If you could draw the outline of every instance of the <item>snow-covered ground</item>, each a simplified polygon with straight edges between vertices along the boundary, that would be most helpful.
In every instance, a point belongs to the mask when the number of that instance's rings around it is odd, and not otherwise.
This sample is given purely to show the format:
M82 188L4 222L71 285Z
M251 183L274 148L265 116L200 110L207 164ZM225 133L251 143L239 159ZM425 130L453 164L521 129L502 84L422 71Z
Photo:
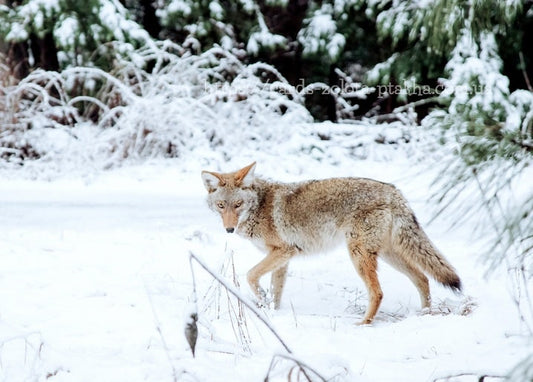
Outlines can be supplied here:
M244 239L225 233L219 218L206 208L198 163L185 171L180 160L159 160L107 171L59 177L52 181L30 180L10 169L0 183L0 380L11 381L263 381L269 372L270 381L287 381L294 364L278 356L268 372L273 356L286 353L280 344L258 319L247 311L239 315L237 302L197 265L193 265L198 297L199 335L194 359L184 336L186 313L191 309L192 279L188 253L192 251L233 283L237 279L243 294L252 298L244 277L248 269L261 259L262 254ZM300 154L283 159L261 154L256 173L284 181L335 176L364 176L395 183L405 194L431 238L457 269L464 283L464 296L459 296L432 282L433 307L430 314L420 314L417 290L405 277L381 262L380 277L385 297L373 326L356 326L368 302L365 289L342 246L328 254L295 259L290 266L288 282L280 311L265 310L264 314L297 357L331 381L427 381L462 373L505 375L530 349L509 292L504 269L484 279L486 267L479 259L484 245L468 223L448 229L451 212L427 226L435 207L428 201L430 181L438 174L401 153L328 163L312 160ZM252 157L236 158L216 170L232 170L249 163ZM453 381L477 380L468 375ZM291 380L298 380L294 369Z

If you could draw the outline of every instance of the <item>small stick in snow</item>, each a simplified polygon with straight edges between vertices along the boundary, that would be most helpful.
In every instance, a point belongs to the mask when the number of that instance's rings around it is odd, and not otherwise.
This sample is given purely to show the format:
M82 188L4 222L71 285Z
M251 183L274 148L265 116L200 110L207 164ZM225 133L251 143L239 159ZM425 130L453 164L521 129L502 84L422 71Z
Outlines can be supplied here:
M317 372L297 359L292 356L293 352L287 345L264 316L260 310L251 303L233 286L228 282L222 278L215 272L209 268L206 264L191 251L189 251L190 259L194 259L200 266L216 280L230 293L236 297L240 301L258 318L259 318L276 338L287 352L289 354L282 357L293 360L298 366L303 374L309 382L313 381L312 380L307 373L306 369L312 371L321 381L326 382L327 380ZM280 357L279 353L277 356Z
M197 340L198 332L197 323L198 319L197 306L197 302L196 285L194 271L192 264L192 258L189 258L191 272L192 276L193 286L192 302L193 306L187 314L184 332L185 336L190 347L192 352L193 357L195 357L195 349Z

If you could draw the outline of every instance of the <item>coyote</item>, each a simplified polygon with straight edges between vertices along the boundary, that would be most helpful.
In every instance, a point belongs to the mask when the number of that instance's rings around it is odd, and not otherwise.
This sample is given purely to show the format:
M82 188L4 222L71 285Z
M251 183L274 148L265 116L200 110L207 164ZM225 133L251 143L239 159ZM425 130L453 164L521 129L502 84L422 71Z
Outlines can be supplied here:
M435 247L420 226L405 198L393 185L365 178L334 178L293 183L278 183L254 177L255 162L233 173L202 172L203 182L208 192L207 202L210 208L221 215L224 227L229 234L235 232L251 241L268 255L248 272L247 277L250 287L261 303L265 302L266 294L259 284L260 277L272 271L271 290L275 309L279 308L283 289L286 280L289 260L296 255L316 253L330 248L344 239L347 244L351 260L366 286L369 296L369 302L364 318L359 324L370 324L377 313L383 295L377 275L377 260L378 254L395 268L409 277L419 292L422 308L430 307L430 292L426 272L439 282L457 292L461 291L461 282L455 270Z

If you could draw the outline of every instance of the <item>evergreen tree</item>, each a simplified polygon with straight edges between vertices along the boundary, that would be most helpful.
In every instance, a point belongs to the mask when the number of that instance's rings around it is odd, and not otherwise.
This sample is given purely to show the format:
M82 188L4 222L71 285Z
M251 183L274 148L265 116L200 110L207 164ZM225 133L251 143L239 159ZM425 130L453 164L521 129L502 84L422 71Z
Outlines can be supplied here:
M460 199L464 189L477 190L477 198L468 198L462 215L468 215L475 211L485 211L495 240L484 255L491 271L502 263L506 265L510 278L513 282L513 292L520 316L526 327L533 333L533 312L529 292L533 275L533 220L530 213L533 206L533 193L529 192L524 197L515 199L511 188L514 183L521 180L525 171L533 163L533 91L530 87L528 69L532 67L531 57L521 53L531 54L526 42L524 30L533 20L531 12L533 4L516 1L501 2L489 0L473 0L466 2L452 0L467 6L462 16L461 27L453 42L453 46L444 70L443 89L438 98L441 106L431 112L421 123L427 128L442 128L442 141L454 148L454 154L446 163L440 178L436 182L438 199L445 207ZM514 57L514 63L521 62L522 83L515 79L511 85L502 57ZM503 200L501 195L510 195L510 199Z
M32 67L55 70L72 66L87 65L94 65L104 68L110 68L114 54L120 54L144 43L149 39L148 33L129 18L128 11L116 0L55 0L51 1L35 0L25 0L21 3L11 2L0 8L0 36L10 44L8 58L14 71L22 77ZM125 43L116 48L111 42ZM16 65L21 65L25 68L17 70Z
M393 0L381 3L376 7L377 13L376 24L381 43L393 47L393 53L397 53L389 63L389 70L387 78L393 78L399 84L413 79L419 83L426 83L436 80L444 74L444 65L451 57L452 52L461 38L463 29L470 30L474 38L485 31L493 29L499 35L504 35L509 32L518 15L522 10L522 0L514 0L503 2L496 0L438 0L419 2L407 2L399 0ZM383 78L379 72L371 79L377 83Z

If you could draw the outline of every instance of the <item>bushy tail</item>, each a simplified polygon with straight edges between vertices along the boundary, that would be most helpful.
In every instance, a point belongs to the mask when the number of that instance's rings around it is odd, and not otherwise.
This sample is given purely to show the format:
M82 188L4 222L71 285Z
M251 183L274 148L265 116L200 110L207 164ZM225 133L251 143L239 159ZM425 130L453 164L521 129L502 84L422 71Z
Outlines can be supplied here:
M397 216L395 222L393 244L396 248L399 248L405 261L411 261L418 265L421 270L432 276L435 280L448 287L457 293L461 291L462 287L461 281L454 268L435 247L420 226L414 214L412 212L407 216Z

